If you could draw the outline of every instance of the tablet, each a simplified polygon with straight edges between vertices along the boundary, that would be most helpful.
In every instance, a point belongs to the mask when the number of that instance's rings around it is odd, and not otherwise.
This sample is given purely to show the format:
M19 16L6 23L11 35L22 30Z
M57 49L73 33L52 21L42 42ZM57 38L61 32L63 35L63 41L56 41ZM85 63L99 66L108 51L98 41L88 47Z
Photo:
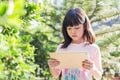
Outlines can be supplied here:
M74 52L69 53L71 52L67 53L69 52L65 53L50 53L49 52L50 58L54 58L58 60L59 62L60 60L60 65L58 66L57 67L61 69L68 68L82 68L82 61L86 60L87 58L88 60L88 56L87 52L76 52L78 53Z

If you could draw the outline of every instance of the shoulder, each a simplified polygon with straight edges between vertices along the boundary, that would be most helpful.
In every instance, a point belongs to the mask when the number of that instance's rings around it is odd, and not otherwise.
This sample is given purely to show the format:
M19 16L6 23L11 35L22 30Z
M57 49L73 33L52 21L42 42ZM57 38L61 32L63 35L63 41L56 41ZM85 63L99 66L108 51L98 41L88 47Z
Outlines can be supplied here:
M93 49L99 49L99 46L97 44L93 43L94 44L88 44L88 48L89 47Z
M100 49L98 45L94 43L92 44L88 44L86 45L87 49L88 49L93 52L100 52Z
M63 44L62 43L58 45L57 48L61 48Z
M61 48L63 44L62 43L58 45L56 51L57 53L60 49L61 51Z

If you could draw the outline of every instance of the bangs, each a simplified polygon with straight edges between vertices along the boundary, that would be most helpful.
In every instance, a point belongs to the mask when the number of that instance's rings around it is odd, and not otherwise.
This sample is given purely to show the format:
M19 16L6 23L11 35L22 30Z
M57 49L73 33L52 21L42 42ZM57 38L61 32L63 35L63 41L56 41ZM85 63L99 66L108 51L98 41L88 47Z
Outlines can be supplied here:
M77 25L85 23L85 17L82 17L79 12L78 14L74 9L71 10L67 12L69 13L67 13L65 18L63 22L63 26L65 27L72 26L70 27L74 26L78 26Z

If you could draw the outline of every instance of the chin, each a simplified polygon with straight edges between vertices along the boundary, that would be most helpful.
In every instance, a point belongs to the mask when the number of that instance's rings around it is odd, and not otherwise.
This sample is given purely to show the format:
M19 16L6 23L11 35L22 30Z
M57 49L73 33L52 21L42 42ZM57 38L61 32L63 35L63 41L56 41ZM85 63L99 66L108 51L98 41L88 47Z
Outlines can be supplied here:
M79 41L79 39L73 39L73 41Z

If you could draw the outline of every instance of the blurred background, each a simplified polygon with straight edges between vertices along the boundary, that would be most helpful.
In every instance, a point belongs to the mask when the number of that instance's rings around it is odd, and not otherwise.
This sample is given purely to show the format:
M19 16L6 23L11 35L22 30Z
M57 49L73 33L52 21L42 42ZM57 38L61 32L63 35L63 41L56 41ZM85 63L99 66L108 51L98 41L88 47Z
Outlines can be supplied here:
M104 73L102 79L103 80L107 80L120 77L120 4L120 0L0 0L0 80L54 80L54 79L51 75L48 68L47 61L49 58L48 53L50 52L54 52L56 49L58 44L62 42L63 40L61 33L62 22L66 12L71 8L76 7L80 7L84 9L88 16L91 22L92 27L96 35L97 39L96 44L98 44L101 50L102 58L102 62Z

